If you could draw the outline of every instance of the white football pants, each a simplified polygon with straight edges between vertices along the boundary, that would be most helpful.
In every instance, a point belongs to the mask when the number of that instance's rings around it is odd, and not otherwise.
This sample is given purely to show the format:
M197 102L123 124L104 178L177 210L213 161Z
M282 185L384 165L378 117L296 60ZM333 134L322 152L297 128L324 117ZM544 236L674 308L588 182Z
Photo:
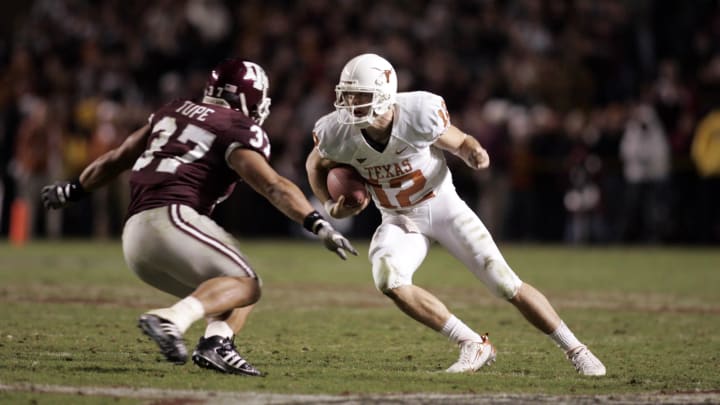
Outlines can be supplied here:
M123 250L127 265L145 282L163 291L179 297L185 297L195 290L198 285L211 278L222 276L258 278L238 247L235 238L224 230L210 218L200 214L188 206L173 204L168 206L151 209L136 214L127 220L122 234Z
M514 297L522 284L520 279L507 264L489 232L480 219L458 195L452 184L448 182L441 187L436 196L414 208L399 210L380 209L382 216L382 222L375 232L370 245L369 256L373 269L373 276L377 288L382 291L412 284L412 277L425 258L431 243L437 241L459 260L497 296L506 299Z

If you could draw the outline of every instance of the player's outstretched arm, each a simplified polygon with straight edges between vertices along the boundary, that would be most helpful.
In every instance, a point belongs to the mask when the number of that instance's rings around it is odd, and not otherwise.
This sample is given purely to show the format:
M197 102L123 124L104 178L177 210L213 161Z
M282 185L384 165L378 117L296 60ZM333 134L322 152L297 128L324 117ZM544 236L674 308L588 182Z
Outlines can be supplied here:
M301 224L310 231L318 235L328 249L334 252L344 260L347 256L346 251L357 256L357 251L345 237L334 229L312 206L300 189L292 182L275 171L260 153L249 149L238 148L231 153L228 159L230 165L242 179L246 182L256 191L262 195L284 214L291 219Z
M475 138L464 133L451 124L446 131L439 137L435 143L439 148L446 150L461 158L468 166L474 169L483 169L489 167L490 159L488 153Z
M106 184L124 171L130 168L145 149L148 138L151 134L150 125L146 124L132 134L118 147L102 155L88 165L83 171L78 179L70 181L58 181L53 184L43 187L41 191L41 198L45 207L55 209L62 208L85 197L94 190Z

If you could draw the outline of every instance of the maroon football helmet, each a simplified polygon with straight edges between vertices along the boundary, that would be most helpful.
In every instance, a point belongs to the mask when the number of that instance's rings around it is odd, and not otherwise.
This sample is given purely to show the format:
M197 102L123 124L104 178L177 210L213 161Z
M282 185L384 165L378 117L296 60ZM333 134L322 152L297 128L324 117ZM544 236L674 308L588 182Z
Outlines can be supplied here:
M204 102L216 104L227 105L231 108L240 111L255 121L260 126L269 114L271 100L267 95L269 83L266 73L258 64L236 58L231 58L219 63L211 72L205 88Z

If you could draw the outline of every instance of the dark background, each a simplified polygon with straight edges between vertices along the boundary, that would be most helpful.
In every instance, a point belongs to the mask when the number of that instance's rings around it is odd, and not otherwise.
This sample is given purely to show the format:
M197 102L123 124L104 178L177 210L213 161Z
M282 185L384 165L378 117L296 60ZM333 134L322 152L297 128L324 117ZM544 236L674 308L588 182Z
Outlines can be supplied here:
M454 124L477 138L491 153L491 170L474 173L451 157L457 188L499 240L593 244L621 243L684 244L716 244L720 242L720 169L698 170L698 161L717 162L720 157L710 146L720 143L720 119L708 119L718 108L720 73L720 1L517 0L511 1L240 1L102 1L42 0L0 4L0 174L2 178L0 235L9 235L13 202L23 199L29 207L32 238L82 237L111 238L119 236L127 202L125 179L63 212L46 215L35 199L40 184L78 176L84 166L145 122L150 113L174 97L199 98L210 67L227 56L237 56L260 63L270 75L272 108L264 127L271 137L274 167L309 193L303 162L312 145L310 133L315 120L332 109L333 90L343 64L356 53L375 52L387 58L398 69L400 90L427 90L444 96ZM244 237L301 236L300 226L289 222L262 198L243 186L214 213L230 231ZM356 237L369 237L379 218L373 207L343 228Z

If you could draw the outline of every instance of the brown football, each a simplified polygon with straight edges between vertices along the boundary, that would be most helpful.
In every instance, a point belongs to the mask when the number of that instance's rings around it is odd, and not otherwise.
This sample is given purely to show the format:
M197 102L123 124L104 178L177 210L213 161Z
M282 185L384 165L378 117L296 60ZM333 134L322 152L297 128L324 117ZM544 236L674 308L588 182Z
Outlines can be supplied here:
M351 207L358 206L367 196L367 190L365 186L365 182L361 175L351 166L343 165L332 168L329 172L327 179L327 188L333 200L337 201L341 195L345 195L345 201L344 205Z

